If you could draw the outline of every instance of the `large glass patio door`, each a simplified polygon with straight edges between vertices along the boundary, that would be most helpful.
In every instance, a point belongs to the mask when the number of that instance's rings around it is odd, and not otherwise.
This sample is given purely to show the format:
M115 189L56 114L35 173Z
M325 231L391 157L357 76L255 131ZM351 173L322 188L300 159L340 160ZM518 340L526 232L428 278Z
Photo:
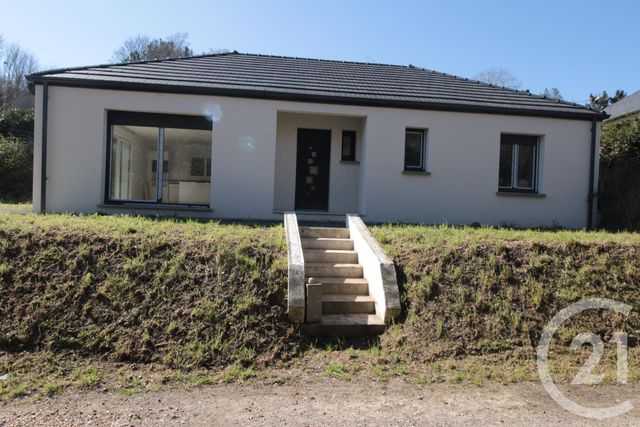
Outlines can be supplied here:
M109 112L109 145L107 203L128 203L126 202L209 206L210 202L211 173L212 125L205 117L121 112Z

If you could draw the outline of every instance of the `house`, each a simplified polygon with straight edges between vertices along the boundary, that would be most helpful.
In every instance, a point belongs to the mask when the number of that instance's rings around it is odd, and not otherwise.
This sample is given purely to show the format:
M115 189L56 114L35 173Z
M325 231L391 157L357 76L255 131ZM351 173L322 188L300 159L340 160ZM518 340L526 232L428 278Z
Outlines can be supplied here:
M610 116L606 121L613 121L628 117L636 116L640 117L640 89L634 93L616 102L605 108L605 112Z
M243 219L281 220L283 212L296 211L313 220L341 218L347 213L358 213L371 222L439 223L585 227L594 223L594 185L597 175L600 123L608 115L581 106L416 67L233 53L51 70L30 75L28 79L36 97L34 205L35 212L124 213Z

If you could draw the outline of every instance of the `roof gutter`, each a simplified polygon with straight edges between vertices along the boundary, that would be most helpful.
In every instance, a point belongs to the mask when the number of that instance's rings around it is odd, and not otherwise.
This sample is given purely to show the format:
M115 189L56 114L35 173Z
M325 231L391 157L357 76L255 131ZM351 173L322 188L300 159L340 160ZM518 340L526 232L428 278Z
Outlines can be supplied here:
M593 230L595 228L593 211L594 211L594 205L596 196L595 191L595 168L596 146L596 142L597 120L593 117L591 127L591 142L590 165L589 183L588 206L588 213L587 226L589 230Z
M41 171L40 194L40 213L46 213L46 192L47 170L47 145L48 123L48 83L44 81L43 86L42 115L41 154Z
M380 99L352 96L354 97L335 96L323 94L294 93L271 90L204 87L198 87L183 85L161 85L146 83L91 80L57 77L30 75L27 80L32 84L41 84L45 82L57 86L97 89L167 93L198 95L221 96L303 102L395 108L493 114L546 117L583 120L590 120L594 117L598 120L603 120L609 117L606 113L584 110L578 112L564 111L548 111L524 108L520 109L505 107L465 105L451 103Z

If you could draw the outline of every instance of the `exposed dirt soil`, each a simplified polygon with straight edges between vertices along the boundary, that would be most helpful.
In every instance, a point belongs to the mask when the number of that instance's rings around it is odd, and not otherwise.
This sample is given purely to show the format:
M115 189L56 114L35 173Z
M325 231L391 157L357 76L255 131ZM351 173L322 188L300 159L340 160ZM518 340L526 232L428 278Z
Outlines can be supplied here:
M194 390L169 390L126 397L113 393L68 391L57 397L31 403L22 401L0 404L0 426L39 426L104 425L118 426L135 425L302 425L308 426L341 425L549 425L597 425L597 421L582 418L567 412L550 399L539 384L525 383L510 385L491 384L484 387L443 384L420 386L402 379L395 379L383 384L372 384L367 378L357 377L348 382L328 378L308 379L288 383L228 384L202 387ZM640 385L572 388L567 394L584 405L608 406L629 398L636 408L624 415L608 422L614 425L638 425L640 421Z

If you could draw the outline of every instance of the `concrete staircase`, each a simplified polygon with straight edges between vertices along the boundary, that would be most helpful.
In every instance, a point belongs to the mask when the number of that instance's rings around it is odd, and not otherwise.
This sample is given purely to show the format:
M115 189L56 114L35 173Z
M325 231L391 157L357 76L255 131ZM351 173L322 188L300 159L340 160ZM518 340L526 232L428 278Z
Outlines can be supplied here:
M320 322L311 323L307 322L302 326L309 335L324 336L356 336L380 334L384 331L386 323L375 314L375 301L369 294L368 282L363 276L363 268L358 262L358 254L355 249L347 228L307 227L300 227L300 238L304 259L305 282L320 284L322 289Z

